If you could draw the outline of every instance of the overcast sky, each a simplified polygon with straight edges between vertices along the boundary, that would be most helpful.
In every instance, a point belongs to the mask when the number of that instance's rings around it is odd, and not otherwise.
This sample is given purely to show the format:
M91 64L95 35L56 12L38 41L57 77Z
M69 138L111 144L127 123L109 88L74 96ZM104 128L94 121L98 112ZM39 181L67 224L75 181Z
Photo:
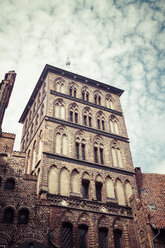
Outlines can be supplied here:
M165 0L159 0L73 0L69 1L65 0L0 0L0 78L3 79L6 72L10 70L15 70L17 74L15 84L9 105L5 115L5 119L3 125L3 131L16 133L15 150L19 150L22 126L18 121L41 73L45 65L48 64L65 69L65 62L68 55L71 61L71 71L125 90L124 94L121 97L122 106L125 116L133 159L135 167L141 167L143 172L150 172L165 173Z

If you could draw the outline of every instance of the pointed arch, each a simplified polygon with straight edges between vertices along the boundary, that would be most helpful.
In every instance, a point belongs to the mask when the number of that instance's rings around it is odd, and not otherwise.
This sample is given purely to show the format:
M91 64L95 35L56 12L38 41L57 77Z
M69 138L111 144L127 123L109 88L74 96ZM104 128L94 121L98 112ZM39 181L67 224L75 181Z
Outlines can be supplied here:
M70 122L79 123L79 112L78 105L75 103L73 103L69 105L69 120Z
M127 204L130 206L129 198L131 197L133 193L131 184L130 183L128 180L126 180L125 185L125 189L127 200Z
M55 152L59 154L67 155L68 153L68 138L66 133L66 129L65 126L60 126L62 125L58 126L55 130Z
M71 177L71 191L74 193L78 193L79 195L80 191L80 178L79 173L75 168L72 172Z
M77 96L77 91L78 87L76 83L74 82L70 82L69 85L69 95L76 98Z
M62 93L65 93L65 80L63 78L59 77L57 78L56 78L54 83L55 89L55 91Z
M111 145L112 159L114 168L115 167L119 167L123 168L123 161L122 154L120 149L119 144L117 140L112 140Z
M105 101L105 105L107 108L114 109L114 101L111 95L109 93L107 96L106 94Z
M68 171L65 167L61 169L60 174L60 195L67 196L69 196L69 173Z
M118 179L116 179L116 185L115 185L117 197L118 203L120 205L125 205L125 199L123 186L120 180Z
M114 133L118 135L119 135L119 129L118 118L117 120L116 116L112 115L110 117L110 132Z
M86 172L84 172L82 176L82 183L81 187L82 197L85 199L89 199L89 197L90 191L89 193L90 187L90 177L88 173Z
M105 182L107 183L105 183L106 187L106 193L107 199L110 199L108 200L113 199L115 198L114 188L114 185L112 180L108 175Z
M85 107L83 110L83 123L86 127L87 126L91 127L92 125L92 112L90 108L89 107Z
M57 167L53 165L53 166L50 167L48 177L48 190L50 194L58 194L58 171Z
M98 105L101 105L102 95L102 94L99 90L95 90L97 91L94 91L94 103Z
M54 103L53 106L54 104L54 117L62 119L65 119L65 104L63 100L64 99L59 98L61 99L57 99Z
M86 142L84 138L85 137L85 133L81 131L78 131L75 135L75 157L78 159L86 160Z
M103 130L104 132L105 128L105 116L103 112L102 111L98 111L96 115L97 117L96 116L97 121L97 125L98 129Z
M104 150L103 139L101 136L97 135L94 139L94 161L95 163L99 163L104 164L104 159L103 159L104 157L104 153L103 155Z
M87 86L83 86L81 90L82 99L85 101L89 101L89 97L90 93L89 95L89 90Z

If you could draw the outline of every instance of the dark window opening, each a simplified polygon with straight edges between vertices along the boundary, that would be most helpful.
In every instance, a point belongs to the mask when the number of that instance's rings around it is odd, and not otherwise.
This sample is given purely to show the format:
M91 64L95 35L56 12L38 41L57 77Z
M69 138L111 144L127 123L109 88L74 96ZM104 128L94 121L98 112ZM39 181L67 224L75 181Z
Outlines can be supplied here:
M69 91L69 95L72 96L72 88L70 88Z
M85 179L83 179L82 182L82 195L84 199L88 199L89 197L89 181Z
M72 248L73 246L72 230L72 225L73 224L69 223L65 222L67 223L63 223L62 228L62 248Z
M82 144L82 159L85 160L85 144Z
M3 219L3 223L8 223L9 224L13 223L14 219L14 210L11 208L7 208L4 212Z
M96 199L99 201L103 200L102 199L101 195L102 187L102 183L100 182L96 182Z
M79 159L79 144L80 143L76 142L76 158Z
M80 224L78 233L79 239L79 248L87 248L87 235L88 227L85 225L81 225Z
M97 121L98 129L100 129L100 120L98 118Z
M84 124L86 127L87 123L87 117L88 116L84 115Z
M103 158L103 148L100 148L100 163L103 164L104 163Z
M73 122L73 113L74 112L70 111L70 121Z
M98 236L99 240L99 248L107 248L107 237L108 229L104 228L99 228L99 232Z
M122 231L117 229L115 230L114 231L114 240L115 248L121 248L121 245Z
M2 179L0 177L0 187L1 185Z
M7 179L6 183L5 184L5 189L8 190L14 190L15 186L15 182L14 179L10 178L12 179Z
M98 163L98 148L96 147L94 147L94 157L95 163Z
M28 210L27 209L24 209L20 210L20 211L18 215L18 224L28 224L29 214Z
M89 101L89 95L90 94L86 93L86 101Z
M78 123L78 113L75 113L75 123Z
M92 121L91 123L92 119L89 115L89 125L91 128L92 125Z
M82 92L82 97L83 101L85 98L85 94L86 93Z
M102 129L105 130L104 121L103 119L102 122Z
M76 99L76 89L74 89L74 96Z
M99 105L101 105L101 97L99 95L98 100Z
M95 104L97 104L97 95L94 96Z

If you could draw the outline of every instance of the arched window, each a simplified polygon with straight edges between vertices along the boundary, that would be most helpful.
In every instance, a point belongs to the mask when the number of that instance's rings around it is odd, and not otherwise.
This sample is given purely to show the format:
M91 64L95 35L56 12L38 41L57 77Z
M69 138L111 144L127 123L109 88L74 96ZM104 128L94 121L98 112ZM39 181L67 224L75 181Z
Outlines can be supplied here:
M30 131L30 139L32 139L33 135L34 127L33 123L32 123Z
M82 179L82 197L85 199L89 199L89 189L90 179L88 174L86 173L84 173Z
M69 84L69 95L76 98L77 96L77 88L76 84L72 82L72 83Z
M94 103L98 105L101 105L101 95L100 91L95 91L94 94Z
M65 93L65 84L64 86L65 82L62 78L57 78L55 81L55 90L58 92Z
M30 172L30 160L31 156L30 158L31 153L30 155L31 151L29 149L27 157L27 174L31 173Z
M38 121L39 115L37 113L35 121L35 129L36 129L38 125Z
M44 95L46 92L46 82L43 83L42 94Z
M55 101L54 106L54 116L57 118L65 119L65 108L64 103L62 99L59 99Z
M82 99L88 102L89 100L89 92L87 87L85 87L87 86L83 87L82 92Z
M117 141L115 140L114 139L111 143L112 158L113 162L113 166L117 167L121 167L122 169L123 165L123 161L121 152Z
M56 167L54 166L52 166L49 171L48 180L48 190L50 194L58 194L58 171Z
M44 104L42 104L40 112L40 118L42 118L44 113Z
M108 246L107 239L108 229L106 228L101 228L103 227L99 228L98 236L99 244L99 248L107 248Z
M107 200L110 200L115 198L114 189L114 187L112 179L108 176L106 179L106 192Z
M69 173L67 169L65 168L63 168L60 173L60 195L67 196L69 196Z
M118 229L115 229L114 232L114 242L115 248L121 248L122 247L121 244L122 235L122 231Z
M29 216L29 211L26 209L21 209L18 214L18 224L28 224Z
M41 130L39 135L38 148L38 161L40 161L42 156L43 140L42 142L42 130Z
M32 111L30 109L29 114L29 124L31 120Z
M5 189L8 190L14 190L15 188L15 180L12 178L10 178L6 180L5 185Z
M120 205L125 205L125 200L123 186L120 180L118 178L116 181L116 191L118 203Z
M97 114L97 125L98 129L103 130L105 130L105 119L104 115L102 111L99 111Z
M96 137L94 144L94 159L95 163L99 163L104 164L104 158L103 160L104 155L103 154L103 150L104 146L103 145L102 138L100 137Z
M14 220L14 210L11 208L9 207L5 209L3 216L3 223L5 223L12 224Z
M78 119L78 115L79 117L78 112L78 108L77 104L73 103L73 105L72 103L69 109L69 121L77 123L79 122Z
M80 183L79 174L77 170L73 170L72 172L71 179L71 189L73 193L80 193Z
M129 197L130 198L133 193L131 184L129 183L131 182L126 181L125 186L126 195L127 199L127 203L130 207Z
M83 113L83 123L86 127L87 126L91 127L92 125L92 115L91 111L89 107L85 107L87 108L84 108Z
M77 134L75 140L75 154L77 159L80 159L85 160L86 158L86 154L85 150L86 142L84 138L84 134L80 132L78 133Z
M83 224L81 224L80 226L79 224L78 231L79 246L79 248L86 248L88 247L88 243L87 240L88 242L87 238L88 226L87 226Z
M34 102L33 105L33 115L35 113L36 109L36 102Z
M62 236L61 234L62 240L62 248L72 248L73 246L73 236L72 238L73 234L72 235L73 230L72 232L73 227L71 223L67 222L65 222L64 224L63 222L62 229Z
M110 118L110 130L111 132L116 134L119 135L119 133L118 122L115 116L113 114Z
M38 106L39 106L41 99L41 93L39 91L38 98Z
M114 109L113 104L113 100L111 96L112 95L107 95L105 100L105 104L107 108Z
M55 152L60 154L67 155L68 151L68 141L67 136L65 132L65 128L63 127L59 127L55 136Z
M95 186L96 188L96 198L98 201L102 201L102 191L103 181L100 175L99 174L96 178Z
M35 168L36 158L36 141L34 141L32 155L32 172Z

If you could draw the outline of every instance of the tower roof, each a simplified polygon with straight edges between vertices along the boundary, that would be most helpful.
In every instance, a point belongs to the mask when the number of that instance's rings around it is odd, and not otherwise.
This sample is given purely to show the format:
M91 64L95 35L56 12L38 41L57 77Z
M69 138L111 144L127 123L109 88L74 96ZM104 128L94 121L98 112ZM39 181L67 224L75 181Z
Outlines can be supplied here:
M46 77L49 72L54 73L61 76L64 76L70 79L75 80L93 87L104 90L110 93L117 94L115 95L121 96L124 91L120 89L103 83L92 79L88 78L66 70L46 64L35 87L29 100L20 118L19 122L22 123L23 123L26 116L39 90L42 84Z

